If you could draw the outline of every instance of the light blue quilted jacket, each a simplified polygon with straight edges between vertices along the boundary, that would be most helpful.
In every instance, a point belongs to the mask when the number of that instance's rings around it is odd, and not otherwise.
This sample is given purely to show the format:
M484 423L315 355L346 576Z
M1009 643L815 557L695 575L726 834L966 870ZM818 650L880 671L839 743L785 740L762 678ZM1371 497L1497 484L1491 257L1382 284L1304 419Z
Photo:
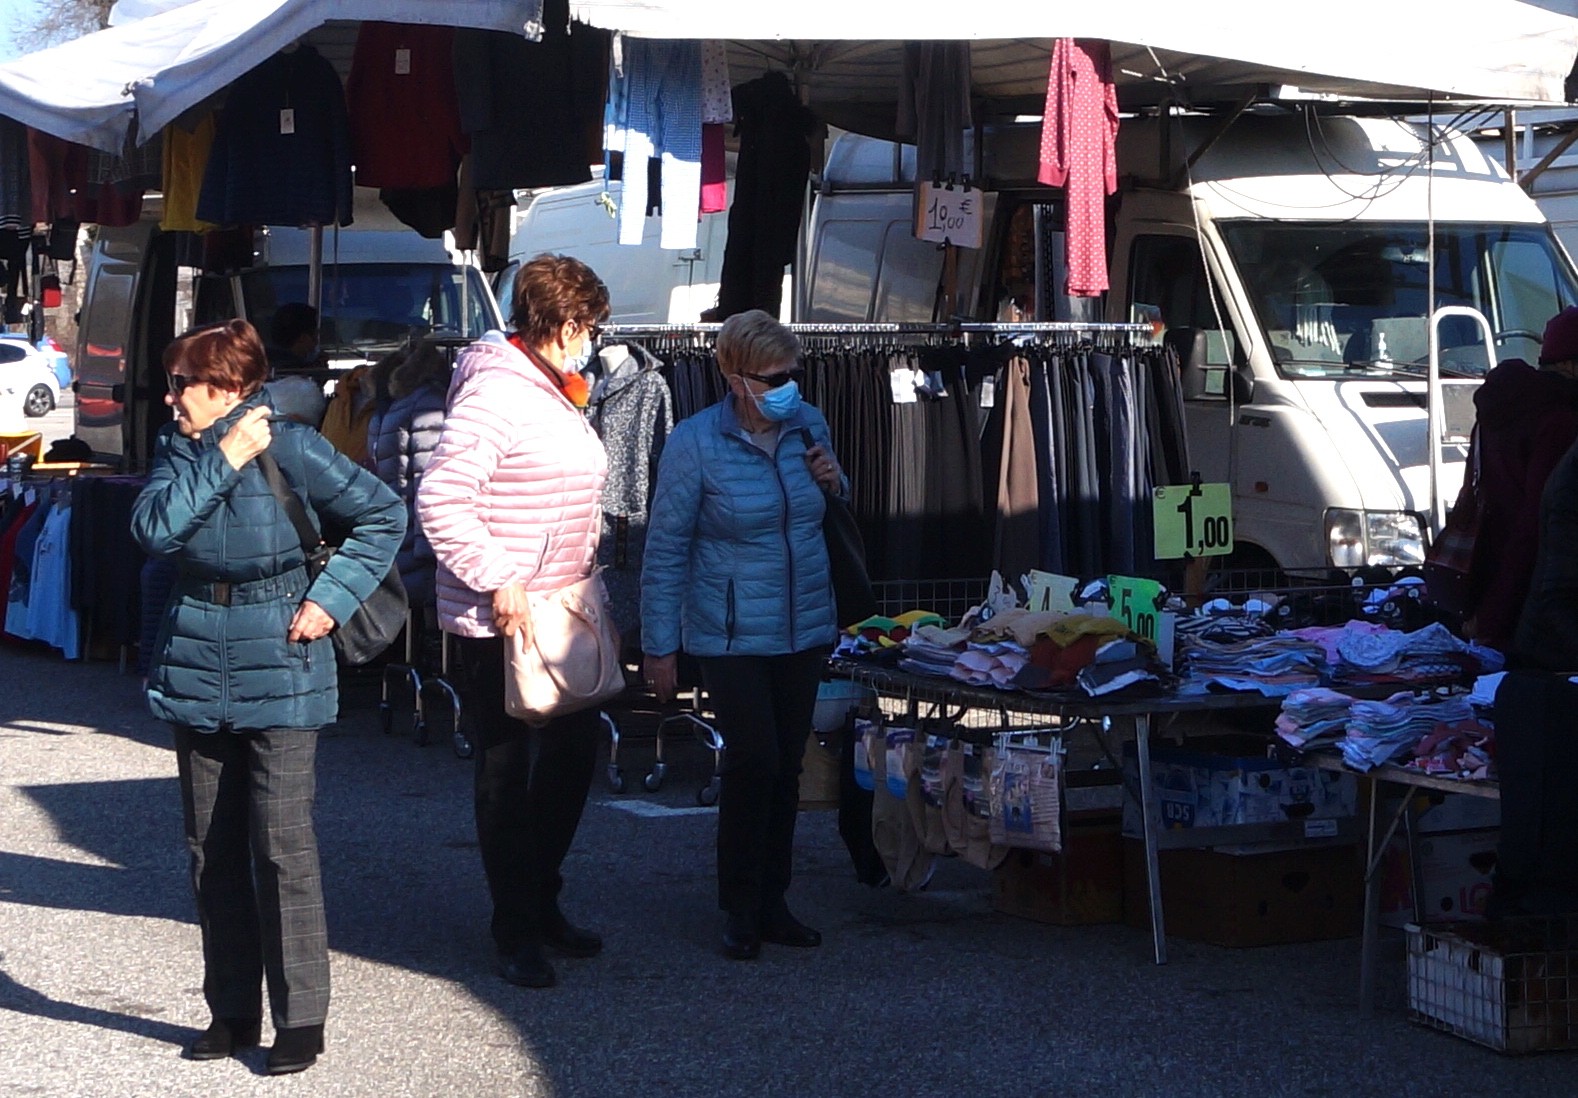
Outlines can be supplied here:
M680 649L699 657L781 655L832 643L836 633L835 613L823 525L824 495L809 473L802 429L809 429L813 441L832 451L827 425L820 412L806 403L785 424L774 456L752 444L739 422L730 397L677 424L661 456L642 572L642 647L647 654L667 655Z

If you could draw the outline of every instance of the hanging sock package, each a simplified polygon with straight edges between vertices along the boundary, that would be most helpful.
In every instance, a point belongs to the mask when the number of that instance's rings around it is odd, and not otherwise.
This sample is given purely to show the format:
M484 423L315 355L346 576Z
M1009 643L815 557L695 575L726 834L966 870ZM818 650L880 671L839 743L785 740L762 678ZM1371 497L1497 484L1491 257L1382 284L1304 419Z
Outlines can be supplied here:
M1059 775L1058 747L1050 751L1010 746L999 750L989 775L990 833L993 844L1055 853L1061 851Z
M880 721L858 717L854 724L856 737L854 748L854 779L859 788L868 792L874 791L875 786L871 758L877 743L883 743L881 750L885 751Z

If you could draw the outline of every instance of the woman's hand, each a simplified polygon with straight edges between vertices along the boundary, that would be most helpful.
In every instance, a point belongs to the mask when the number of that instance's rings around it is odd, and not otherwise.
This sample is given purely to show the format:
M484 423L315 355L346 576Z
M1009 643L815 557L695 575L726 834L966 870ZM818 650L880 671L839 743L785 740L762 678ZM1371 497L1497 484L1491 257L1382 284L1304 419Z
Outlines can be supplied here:
M509 585L494 592L492 606L495 625L505 637L513 637L518 630L523 629L527 630L527 639L530 639L529 601L524 585L517 583Z
M660 703L671 701L677 694L677 652L664 656L646 655L643 663L644 677L646 682L653 690Z
M292 643L300 641L307 642L314 641L328 635L335 626L334 620L317 603L307 599L298 607L290 626L287 639Z
M824 447L816 445L806 451L805 458L814 480L824 489L836 495L841 495L843 486L842 473L838 463Z
M268 449L272 435L268 420L272 412L268 406L260 405L242 416L219 442L219 449L233 469L239 470L248 462Z

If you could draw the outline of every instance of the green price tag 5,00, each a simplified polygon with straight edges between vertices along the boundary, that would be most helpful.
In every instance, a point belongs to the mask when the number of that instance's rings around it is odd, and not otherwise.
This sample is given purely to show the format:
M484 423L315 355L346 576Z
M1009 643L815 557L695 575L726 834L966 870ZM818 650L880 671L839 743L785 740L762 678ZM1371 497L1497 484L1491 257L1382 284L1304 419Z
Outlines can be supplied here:
M1158 635L1158 605L1164 589L1158 581L1140 578L1110 575L1108 579L1108 590L1112 605L1111 616L1123 622L1133 633L1154 642Z
M1234 550L1231 485L1225 484L1201 484L1197 485L1161 486L1153 489L1153 523L1155 535L1155 558L1159 560L1206 556L1225 556Z

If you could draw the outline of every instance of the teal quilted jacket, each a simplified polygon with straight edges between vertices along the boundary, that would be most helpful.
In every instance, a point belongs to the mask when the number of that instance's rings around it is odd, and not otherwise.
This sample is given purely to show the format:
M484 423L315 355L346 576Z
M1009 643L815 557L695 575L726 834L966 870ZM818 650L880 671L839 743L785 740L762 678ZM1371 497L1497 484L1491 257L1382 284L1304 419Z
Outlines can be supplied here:
M150 669L148 697L155 716L202 731L321 727L337 717L337 670L331 641L287 643L290 618L304 599L315 601L338 623L348 619L388 572L406 527L406 509L398 497L369 472L352 463L312 428L289 422L274 422L270 453L313 517L347 536L326 569L308 586L301 542L255 461L233 470L217 444L239 417L265 399L258 393L194 440L177 434L172 423L159 433L150 480L133 507L132 533L147 553L176 560L182 572L166 608ZM231 585L230 606L214 590L215 581Z

